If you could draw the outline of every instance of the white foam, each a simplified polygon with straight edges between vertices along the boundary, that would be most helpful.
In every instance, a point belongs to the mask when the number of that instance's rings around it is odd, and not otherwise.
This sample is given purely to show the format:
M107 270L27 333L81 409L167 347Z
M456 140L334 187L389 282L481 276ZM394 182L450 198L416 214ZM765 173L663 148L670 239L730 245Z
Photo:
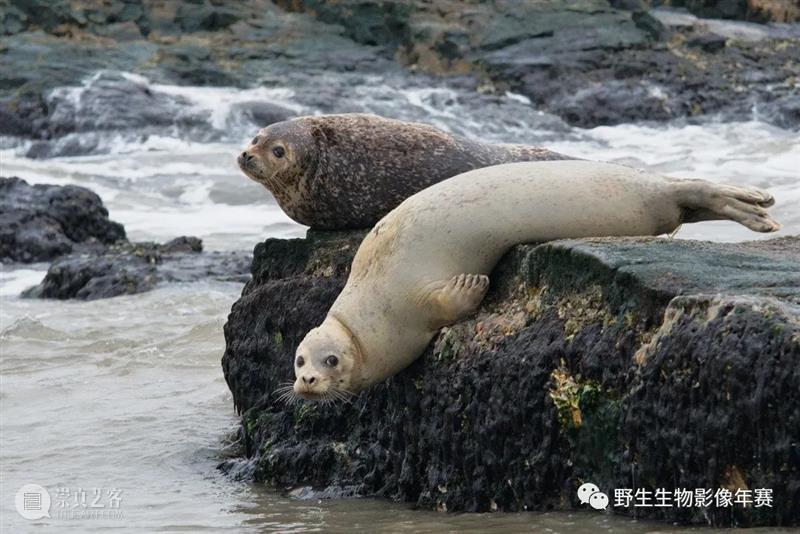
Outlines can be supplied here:
M150 84L149 86L152 91L186 98L194 104L198 109L209 113L210 123L213 127L220 130L225 127L233 105L240 103L256 101L274 104L287 108L298 114L305 110L302 106L293 101L294 91L287 88L273 88L259 87L247 89L241 89L229 87L205 87Z
M0 272L0 298L16 297L24 290L37 284L42 281L47 271L47 267L10 269L4 265Z

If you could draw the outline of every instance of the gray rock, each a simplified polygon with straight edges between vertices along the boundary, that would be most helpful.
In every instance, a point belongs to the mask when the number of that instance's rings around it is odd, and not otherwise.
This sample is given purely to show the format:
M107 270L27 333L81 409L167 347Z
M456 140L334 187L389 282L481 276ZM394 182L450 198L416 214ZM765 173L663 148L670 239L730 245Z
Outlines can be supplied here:
M223 281L246 282L249 278L250 255L233 252L227 253L219 252L203 253L201 239L183 236L162 245L153 243L123 243L65 256L55 261L50 267L42 282L24 292L23 297L41 298L91 300L145 292L165 283L183 283L209 279Z
M0 258L3 263L28 263L54 260L42 282L24 292L25 297L90 300L146 291L164 283L192 282L207 279L244 282L250 279L251 255L237 252L203 252L201 240L195 237L178 237L164 244L127 242L123 225L109 220L107 211L97 195L82 186L30 185L20 178L0 178Z
M590 480L603 488L772 488L775 498L770 508L614 508L614 512L683 523L748 526L800 524L800 512L796 506L800 410L800 236L737 245L651 238L570 240L515 247L494 270L489 294L475 317L442 330L421 358L401 373L361 394L352 404L327 406L303 403L291 407L276 403L272 391L292 377L293 352L303 335L320 322L343 286L361 235L311 232L306 240L268 240L256 247L251 279L225 325L226 349L222 364L236 407L242 414L241 445L246 459L223 461L222 468L242 473L238 463L250 465L257 481L302 495L375 495L446 511L545 510L581 507L575 496L579 483Z
M262 128L274 123L286 120L296 115L293 111L282 106L266 102L252 101L254 102L243 102L235 104L232 108L232 112L239 115L244 119L248 121L258 128Z
M424 71L446 74L472 72L485 77L499 91L509 89L529 97L534 105L581 127L637 121L658 121L708 115L739 120L749 118L754 103L774 102L773 112L766 116L771 122L797 127L791 105L781 108L784 98L795 96L792 87L796 72L793 58L800 54L800 26L698 18L689 12L661 9L643 10L663 3L654 1L584 0L569 3L525 2L465 3L446 0L433 4L420 1L409 2L392 17L377 18L358 0L332 3L316 2L307 11L325 21L344 25L352 37L362 43L380 43L402 61ZM691 9L710 15L760 19L740 1L718 0L691 3ZM763 83L754 80L765 77L779 79L767 92ZM652 87L662 88L663 101L650 93ZM603 89L605 85L620 92L619 96Z
M76 186L32 185L17 177L6 178L0 177L0 259L4 262L21 262L26 263L46 261L70 252L80 245L97 243L106 245L125 240L125 229L118 223L109 220L107 211L99 197L88 189Z

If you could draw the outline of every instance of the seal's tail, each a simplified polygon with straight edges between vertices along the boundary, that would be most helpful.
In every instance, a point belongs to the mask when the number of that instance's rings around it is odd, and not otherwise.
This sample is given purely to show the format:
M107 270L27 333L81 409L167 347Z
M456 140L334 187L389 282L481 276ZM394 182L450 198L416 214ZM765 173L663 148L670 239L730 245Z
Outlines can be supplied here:
M685 211L683 222L695 222L707 220L733 220L756 232L774 232L780 229L781 225L770 216L766 209L775 203L774 197L768 192L754 187L711 183L703 180L685 180L680 182L681 192L681 204Z

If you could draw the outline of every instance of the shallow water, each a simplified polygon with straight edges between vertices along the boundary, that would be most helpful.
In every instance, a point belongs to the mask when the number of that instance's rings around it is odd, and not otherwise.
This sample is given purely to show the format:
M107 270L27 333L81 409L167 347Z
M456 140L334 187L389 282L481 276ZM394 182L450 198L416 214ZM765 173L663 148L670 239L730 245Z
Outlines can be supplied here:
M47 531L105 532L109 530L151 531L416 532L671 532L677 529L598 513L440 514L374 500L310 501L279 496L259 486L229 479L216 470L225 438L238 424L219 363L224 347L221 325L242 288L238 284L208 282L164 287L149 293L87 303L20 300L19 291L39 281L47 265L4 266L0 278L0 391L2 526L4 532ZM176 127L155 131L87 132L104 140L87 155L36 160L24 156L29 144L8 138L0 141L0 175L17 175L33 183L82 184L101 194L113 219L124 223L132 240L166 240L181 234L199 235L208 249L248 250L267 236L301 236L305 229L288 219L260 186L247 180L236 168L234 157L256 129L235 115L232 104L257 99L277 101L301 114L318 111L305 96L289 88L251 91L149 85L154 92L181 96L185 111L205 116L206 132ZM590 130L570 129L531 110L522 97L510 95L479 106L473 97L445 87L392 87L377 80L336 111L371 111L407 119L424 120L465 135L503 141L539 143L575 156L628 163L676 176L701 177L769 188L779 200L773 214L785 225L779 235L800 233L800 137L757 121L725 124L603 127ZM121 489L120 518L54 518L28 522L14 511L14 493L26 483L37 483L55 492L56 486L87 490ZM734 224L723 222L684 226L677 237L733 241L763 238ZM80 102L80 96L65 90L65 101Z

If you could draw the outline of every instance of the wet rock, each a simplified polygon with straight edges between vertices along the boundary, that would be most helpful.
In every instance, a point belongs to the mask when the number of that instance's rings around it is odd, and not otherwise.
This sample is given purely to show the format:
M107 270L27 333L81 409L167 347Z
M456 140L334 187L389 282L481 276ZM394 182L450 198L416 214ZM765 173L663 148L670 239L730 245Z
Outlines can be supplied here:
M31 143L28 149L25 153L25 156L32 159L42 159L54 157L61 157L78 156L90 154L94 154L106 152L109 149L101 147L101 140L103 134L88 133L90 134L70 134L53 140L45 141L35 141Z
M176 19L182 30L187 32L208 31L217 31L226 28L238 20L241 15L241 10L232 5L228 6L221 4L216 5L207 3L183 3L178 10Z
M396 2L389 0L368 1L358 0L348 0L337 5L321 0L311 0L300 3L287 0L278 0L276 3L286 9L312 13L322 21L342 25L347 35L356 42L373 46L395 48L402 43L409 28L409 19L417 8L412 2Z
M148 291L160 284L193 282L206 279L243 282L249 279L250 254L217 252L203 253L201 239L183 236L164 244L123 242L114 245L65 256L55 261L50 267L42 282L24 292L23 297L41 298L92 300Z
M687 42L687 46L700 48L705 51L712 53L720 50L726 46L727 39L725 37L708 32L710 33L702 33L691 38Z
M549 104L569 123L587 126L617 124L629 121L633 117L645 117L649 120L668 120L672 115L668 94L663 88L644 82L613 80L608 82L598 82L582 88L571 94L564 94L552 99Z
M541 107L564 118L572 124L585 127L636 121L658 121L709 114L721 114L729 118L748 119L754 101L771 101L792 93L790 80L795 76L790 56L800 53L800 35L787 35L780 29L750 23L704 20L686 13L658 10L642 13L615 12L606 13L599 7L601 14L588 10L570 14L559 23L553 18L550 35L541 35L541 27L530 30L534 37L513 42L485 53L473 51L474 61L483 66L495 84L524 94ZM780 79L775 95L765 94L763 83L755 81L761 72ZM791 109L776 114L775 120L785 124L792 121Z
M105 245L125 240L125 229L118 223L109 220L107 211L99 197L88 189L76 186L32 185L17 177L5 178L0 177L0 259L4 262L21 262L25 263L47 261L72 251L81 245L100 244Z
M527 96L533 106L581 126L716 115L735 120L751 119L753 106L771 103L765 120L794 128L799 125L792 106L800 45L799 26L701 18L689 11L663 9L664 2L641 0L582 0L578 2L481 2L466 4L455 0L395 2L351 0L336 2L221 2L92 3L75 6L65 0L50 2L14 2L0 21L0 26L8 35L0 49L5 67L0 73L0 132L49 140L76 131L94 117L92 108L64 117L58 113L70 111L70 103L50 93L54 88L76 86L103 70L129 71L171 84L249 87L256 85L292 85L317 89L295 98L312 109L327 112L351 111L354 91L345 84L319 84L321 72L397 75L395 60L419 72L476 79L481 91L502 95L508 90ZM96 97L124 116L116 117L97 109L100 127L135 121L138 112L143 123L195 121L189 109L169 107L160 96L149 103L134 87L119 87L119 96L131 96L131 106L120 106L108 86ZM704 15L755 20L795 20L793 15L760 0L676 2ZM39 156L73 154L81 148L74 144L64 147L36 146L31 153ZM660 88L664 101L652 94L653 87ZM404 72L397 77L407 82L412 75Z
M38 298L74 299L91 300L147 291L162 283L191 282L207 279L244 282L250 279L251 255L237 252L203 252L201 240L195 237L178 237L164 244L148 243L132 243L126 240L124 226L110 220L100 197L82 186L30 185L20 178L0 178L0 257L3 263L28 263L54 260L42 282L26 291L23 296Z
M380 58L377 47L360 45L345 37L343 27L329 25L302 14L284 12L270 1L224 4L209 2L186 4L170 1L141 5L122 2L94 3L78 6L62 0L48 3L40 11L23 2L5 18L17 13L23 28L4 38L0 48L0 134L30 137L45 143L34 147L31 156L46 157L80 154L80 147L71 141L63 148L50 143L75 132L101 130L175 135L168 129L189 130L189 137L203 142L200 120L208 131L208 115L199 117L195 108L183 98L149 89L135 77L120 72L146 76L153 83L250 87L261 85L318 86L321 71L401 72L401 68L387 58ZM255 121L284 114L266 108L265 102L251 108ZM102 151L104 142L91 149L92 153Z
M493 271L490 291L476 316L441 331L421 358L395 377L362 393L351 405L277 404L272 391L291 378L294 349L308 330L320 322L342 288L361 234L310 232L306 240L268 240L256 247L252 278L233 307L225 328L226 348L222 365L237 408L242 414L242 442L257 479L279 489L334 496L342 487L358 495L376 495L447 511L544 510L580 507L574 493L581 482L592 481L610 494L614 488L681 488L773 489L772 507L695 508L614 508L614 512L678 522L723 525L797 525L800 521L798 510L800 419L800 236L737 245L651 238L569 240L515 247Z
M86 128L95 117L101 129L135 124L137 120L154 128L170 121L180 129L197 120L188 107L175 108L161 95L149 100L133 86L98 87L99 93L86 94L124 116L118 119L93 106L74 106L52 90L84 84L100 71L125 71L143 75L158 83L247 87L262 85L304 87L293 98L307 110L337 112L358 110L358 87L429 83L417 73L452 77L454 85L470 77L481 92L504 96L507 90L528 97L531 106L584 127L635 121L657 121L713 115L723 119L750 120L753 108L769 108L763 119L785 127L796 128L796 59L800 54L800 26L793 24L758 24L751 21L793 21L799 15L793 7L782 10L766 0L670 2L709 16L747 19L703 19L689 11L662 8L665 2L645 0L582 0L578 2L462 2L457 0L392 2L367 2L362 0L293 2L288 0L227 3L205 0L194 2L94 2L79 4L59 0L52 2L14 2L1 14L0 29L8 34L0 48L0 133L30 137L46 142L33 148L30 155L42 157L104 151L104 142L49 144L52 140ZM269 112L251 121L266 123L279 115ZM335 84L321 76L335 71ZM353 84L341 80L353 72ZM130 96L129 107L118 101ZM398 63L416 72L400 70Z
M761 22L773 21L778 22L795 22L800 21L800 6L796 2L788 1L760 0L683 0L683 4L696 15L705 17L750 20Z
M254 101L238 103L232 106L232 112L237 113L243 118L251 123L258 128L262 128L274 123L284 121L296 115L293 111L282 106L265 102Z
M103 37L112 38L118 42L126 42L139 40L143 38L140 27L131 21L114 23L103 26L99 26L93 29L94 33Z
M757 115L765 117L766 120L786 129L796 128L796 125L800 124L800 99L795 95L788 94L780 97L776 99L767 101L757 106Z
M800 34L796 26L759 24L728 20L702 19L689 12L652 8L664 2L589 0L571 3L505 2L468 4L447 0L433 4L421 1L405 3L403 10L378 19L358 0L330 3L319 2L306 11L323 20L359 29L348 34L360 43L379 43L404 63L424 71L447 75L473 73L497 91L511 90L527 96L537 107L566 119L570 124L586 127L636 121L658 121L711 114L737 120L750 119L753 103L777 102L769 120L797 127L791 107L777 108L786 96L794 96L793 81L797 74L793 58L800 54ZM754 11L744 1L695 2L691 7L710 16L748 18ZM780 80L770 91L755 80L768 75ZM654 87L661 88L658 97L651 94Z
M149 127L165 127L173 125L192 126L200 127L207 124L198 112L193 112L188 102L183 97L152 91L144 81L117 72L101 71L89 79L79 88L63 87L50 92L46 98L46 103L49 113L47 118L48 126L54 134L103 130L145 129Z
M152 44L141 40L128 42L119 46L112 46L95 36L83 38L69 39L36 32L26 32L8 37L0 48L0 109L17 123L25 126L27 136L40 139L47 139L75 130L77 121L87 123L93 119L88 109L84 117L73 117L65 120L64 116L51 118L52 107L61 104L58 94L52 96L53 89L61 87L75 88L105 70L136 71L139 64L148 64L157 48ZM131 108L118 101L120 114L134 115L139 112L147 114L146 110ZM131 92L130 96L141 103L141 96ZM67 107L80 104L62 102ZM5 130L5 124L1 124L0 131Z
M108 71L100 71L84 81L80 86L56 88L48 92L44 98L43 105L46 115L40 119L42 125L38 133L48 139L32 142L25 155L36 159L107 152L117 137L122 142L126 135L138 138L179 128L188 137L205 142L221 135L209 126L207 116L196 109L194 105L183 97L153 90L142 79L131 75Z

